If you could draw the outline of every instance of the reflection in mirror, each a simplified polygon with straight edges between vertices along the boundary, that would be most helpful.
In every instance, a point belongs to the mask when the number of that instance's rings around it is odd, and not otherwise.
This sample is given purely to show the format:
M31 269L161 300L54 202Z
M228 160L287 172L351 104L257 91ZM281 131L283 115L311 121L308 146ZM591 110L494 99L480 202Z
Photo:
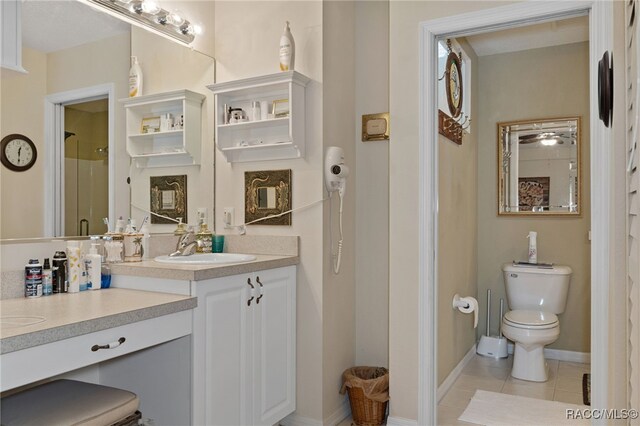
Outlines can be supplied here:
M65 174L64 182L65 188L65 230L67 235L87 235L104 232L104 225L101 219L109 216L108 195L109 154L108 137L108 99L97 100L64 106L64 144L65 162L64 166Z
M499 215L514 214L580 214L580 117L573 117L498 123L498 159Z
M114 105L117 99L126 96L130 51L130 25L97 11L78 1L26 0L22 2L22 42L24 74L2 72L2 104L14 106L2 109L0 118L3 124L3 133L15 129L17 133L26 133L35 143L39 152L38 160L32 169L24 173L2 171L2 222L0 239L54 236L72 236L90 233L102 233L107 229L100 219L108 214L110 204L128 205L128 192L124 180L116 185L110 184L108 168L115 168L115 161L128 162L124 150L114 149L109 143L120 139L123 131L122 113L108 110L106 99L96 103L99 97L111 96L110 105ZM82 95L90 89L107 85L113 88L111 95ZM43 105L51 105L56 114L46 119ZM27 204L34 214L15 207ZM113 113L113 121L106 120ZM119 214L127 213L119 208Z
M276 208L276 187L258 187L257 190L257 209L272 209Z

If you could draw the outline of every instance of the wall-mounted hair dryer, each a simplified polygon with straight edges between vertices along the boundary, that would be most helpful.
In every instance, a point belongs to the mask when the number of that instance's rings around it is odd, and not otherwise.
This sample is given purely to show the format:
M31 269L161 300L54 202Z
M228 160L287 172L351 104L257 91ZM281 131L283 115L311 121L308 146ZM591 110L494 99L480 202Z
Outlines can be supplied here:
M331 243L332 256L335 261L334 266L334 273L338 274L340 269L341 259L343 244L343 228L342 224L343 200L346 187L346 179L349 174L349 169L344 163L344 152L342 148L332 146L327 148L325 156L324 170L325 180L325 184L330 197L333 193L337 191L340 199L339 214L339 222L340 238L337 247L337 252L333 254L333 246Z
M327 190L330 194L337 190L341 198L344 194L346 183L346 179L349 174L349 169L344 163L344 152L342 148L332 146L327 148L325 159L325 183Z

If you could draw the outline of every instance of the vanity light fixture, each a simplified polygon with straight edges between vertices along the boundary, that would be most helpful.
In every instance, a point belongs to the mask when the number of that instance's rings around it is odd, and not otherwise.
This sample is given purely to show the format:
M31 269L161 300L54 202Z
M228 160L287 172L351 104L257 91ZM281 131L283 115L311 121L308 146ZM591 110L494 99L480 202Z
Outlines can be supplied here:
M123 20L129 23L146 29L187 46L194 41L196 35L200 34L202 30L200 26L192 24L180 13L176 11L171 12L160 7L159 4L152 0L81 0L85 4Z

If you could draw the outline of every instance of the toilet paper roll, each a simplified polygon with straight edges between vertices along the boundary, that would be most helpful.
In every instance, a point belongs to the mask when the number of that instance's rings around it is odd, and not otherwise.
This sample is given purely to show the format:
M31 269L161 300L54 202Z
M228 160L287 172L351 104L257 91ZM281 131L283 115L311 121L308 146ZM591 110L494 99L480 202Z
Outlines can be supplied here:
M478 301L473 297L469 296L467 297L463 297L459 298L457 306L460 312L465 313L472 313L473 311L474 317L474 328L477 328L478 320Z

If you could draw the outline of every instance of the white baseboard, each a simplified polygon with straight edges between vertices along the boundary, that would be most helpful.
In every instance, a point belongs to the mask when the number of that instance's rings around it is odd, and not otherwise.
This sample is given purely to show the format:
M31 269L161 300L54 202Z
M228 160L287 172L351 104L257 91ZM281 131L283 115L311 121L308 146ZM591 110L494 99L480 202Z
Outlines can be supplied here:
M407 418L393 417L388 417L387 420L386 425L389 426L417 426L418 424L416 420L406 419Z
M294 412L280 421L278 425L285 426L323 426L322 421L302 416L299 415Z
M546 348L544 350L544 355L546 359L550 359L568 362L585 363L591 363L591 354L588 352L579 352L563 350ZM513 355L514 349L514 344L510 343L508 345L508 353Z
M545 348L544 350L545 358L550 359L569 362L584 363L591 363L591 353L568 351L564 350L552 349Z
M345 419L351 415L351 411L349 402L348 397L343 401L343 404L326 419L325 418L324 425L327 426L333 426L337 425Z
M298 415L294 412L280 421L278 425L285 426L335 426L351 415L350 407L348 399L344 400L342 405L327 418L324 422L319 420Z
M463 358L450 373L447 377L438 388L436 393L437 399L438 404L453 385L462 372L464 368L473 357L476 352L476 344L474 344Z

